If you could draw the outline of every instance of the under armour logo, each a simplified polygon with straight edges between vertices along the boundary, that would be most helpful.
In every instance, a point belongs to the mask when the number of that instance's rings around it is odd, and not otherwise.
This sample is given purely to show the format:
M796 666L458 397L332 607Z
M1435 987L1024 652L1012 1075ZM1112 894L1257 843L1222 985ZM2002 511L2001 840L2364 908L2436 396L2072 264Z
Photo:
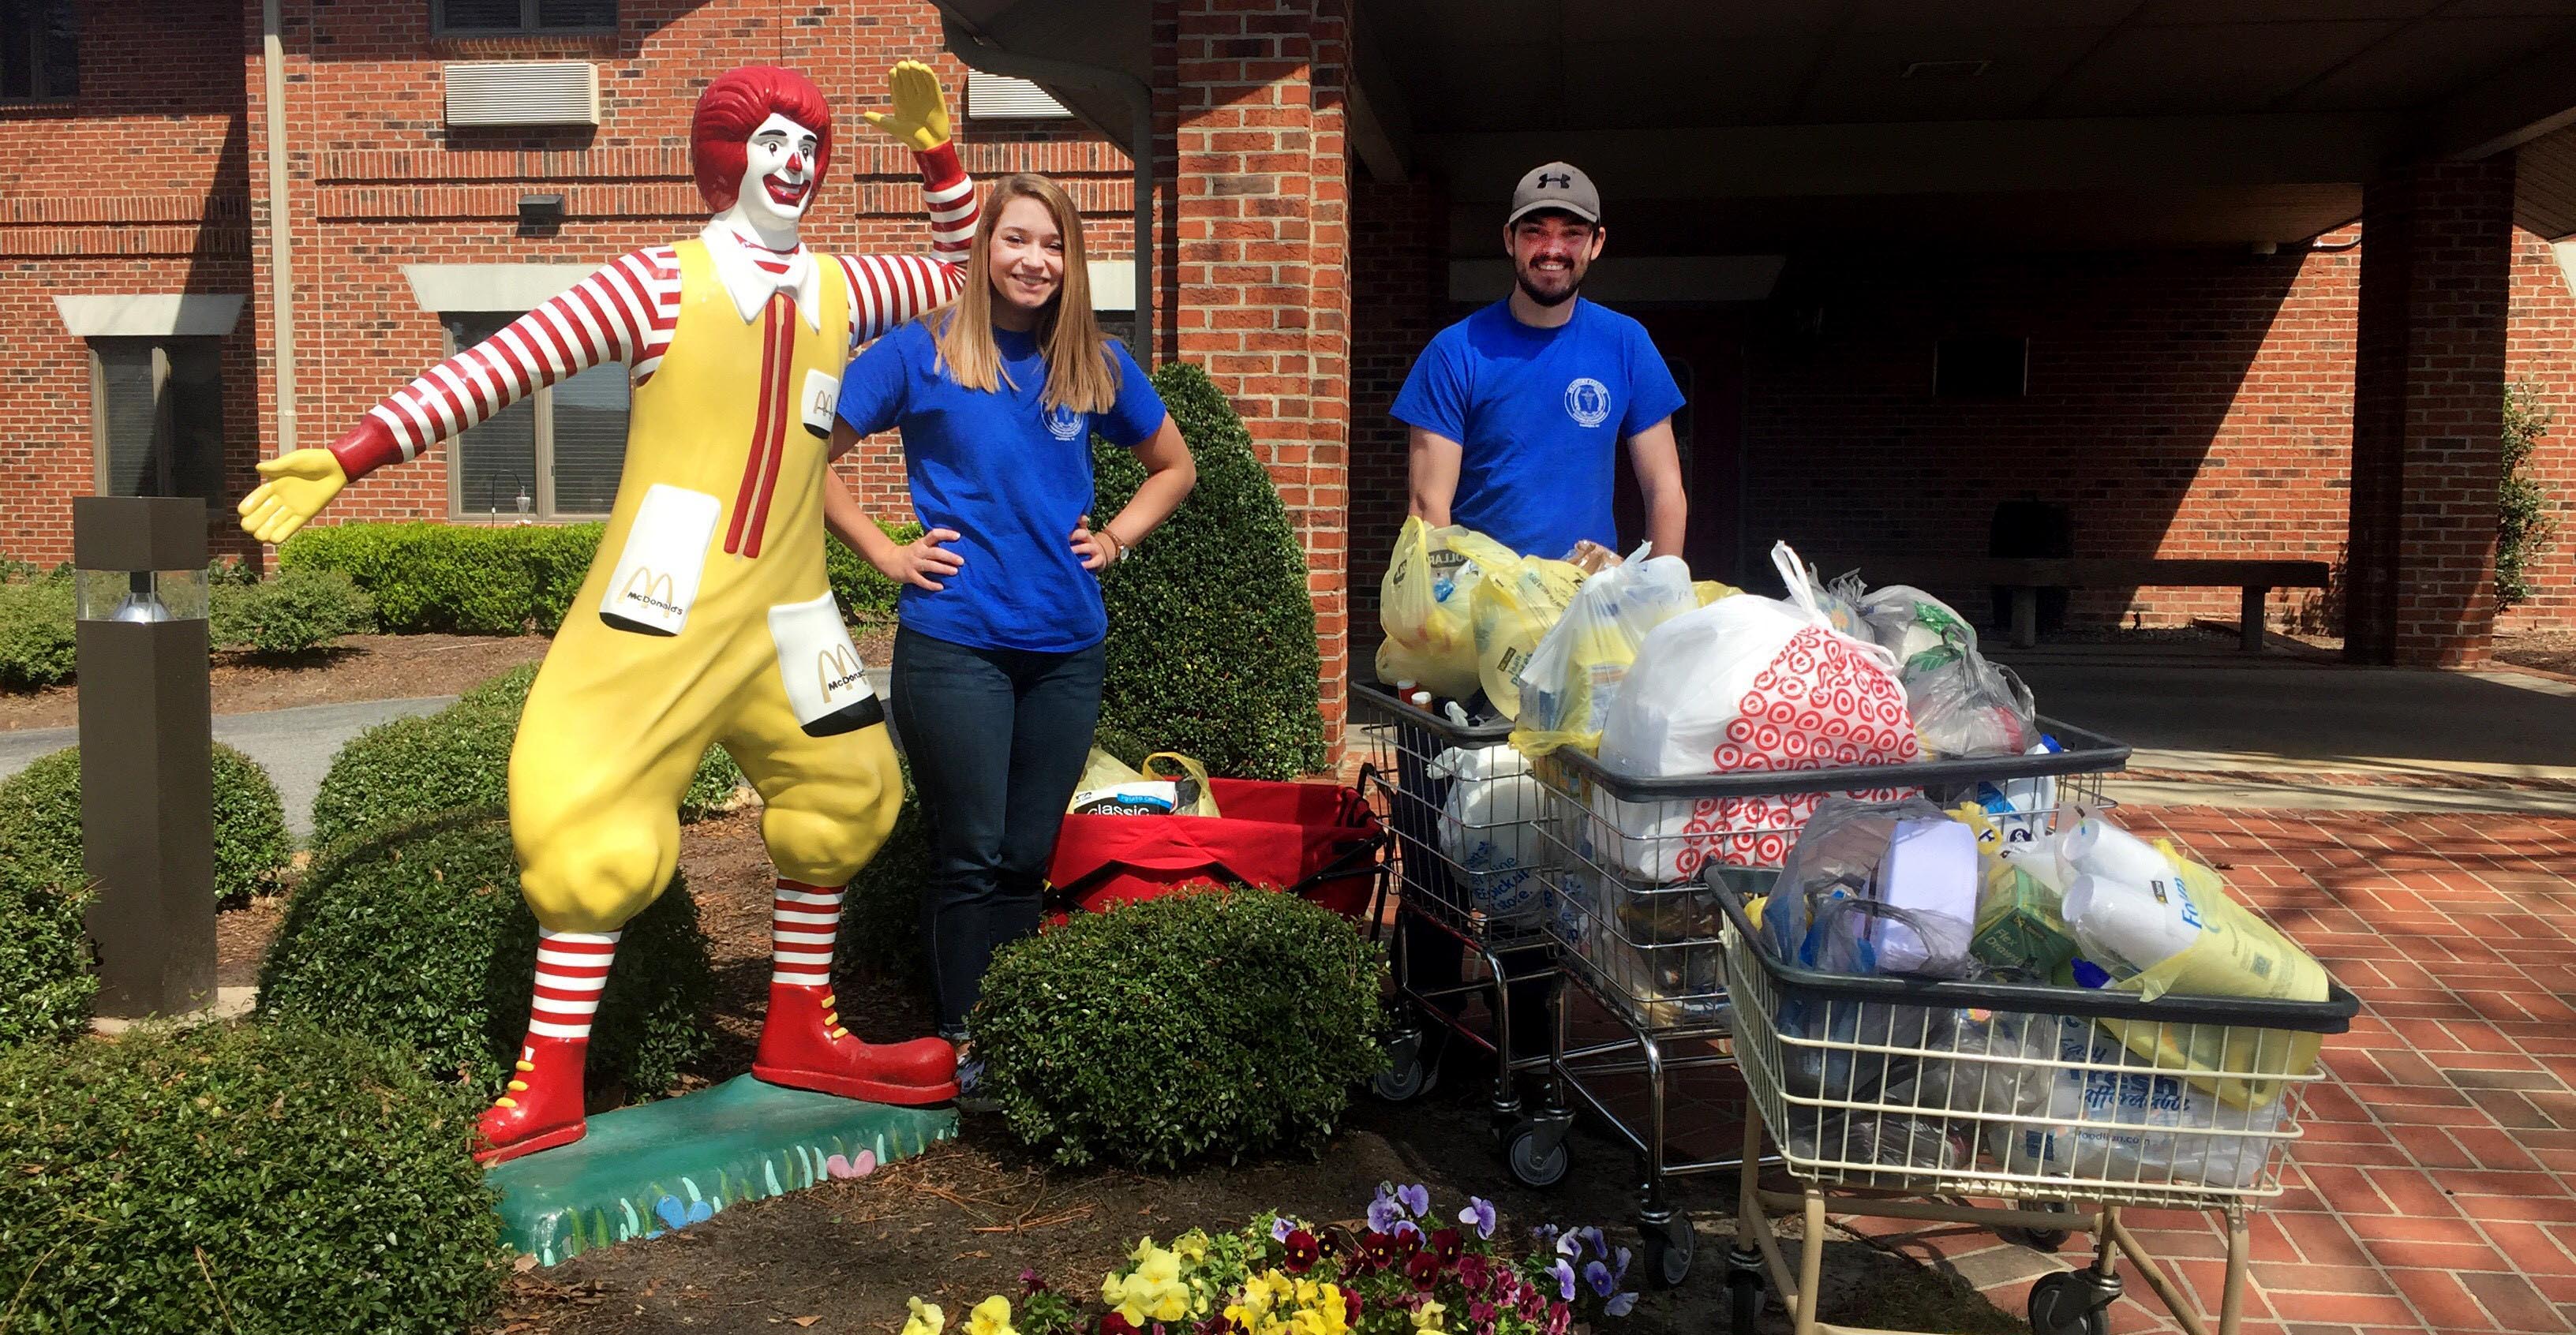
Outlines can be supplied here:
M1537 178L1537 184L1543 188L1552 186L1564 188L1570 188L1572 181L1572 176L1568 174L1541 173Z

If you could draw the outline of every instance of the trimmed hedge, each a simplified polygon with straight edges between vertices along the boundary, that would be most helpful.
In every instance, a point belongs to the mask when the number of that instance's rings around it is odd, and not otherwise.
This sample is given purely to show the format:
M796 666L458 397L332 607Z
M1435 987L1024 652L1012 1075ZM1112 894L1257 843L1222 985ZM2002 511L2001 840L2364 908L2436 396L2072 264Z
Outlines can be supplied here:
M1214 774L1288 780L1321 768L1326 756L1317 695L1320 668L1307 565L1271 479L1250 448L1250 434L1204 371L1185 363L1168 363L1151 377L1196 459L1197 488L1166 525L1102 580L1109 620L1102 726L1202 760ZM1142 484L1145 470L1130 452L1095 439L1096 516L1115 516Z
M212 749L214 844L214 889L219 903L238 904L272 889L294 852L278 791L264 769L237 749L218 743ZM41 757L0 784L0 861L25 866L38 877L60 884L78 884L83 878L80 756L77 748L67 748Z
M1009 944L996 954L971 1023L987 1081L1016 1136L1067 1166L1107 1160L1166 1170L1210 1154L1235 1159L1284 1147L1312 1152L1324 1145L1348 1104L1353 1086L1382 1070L1379 997L1384 968L1380 950L1340 916L1292 895L1265 890L1208 889L1117 907Z
M0 583L0 689L27 690L53 685L70 678L75 670L76 644L74 628L75 590L69 578L46 577L30 580Z
M481 1328L509 1271L494 1195L469 1157L474 1103L463 1091L425 1080L395 1055L298 1025L222 1024L176 1032L144 1029L115 1041L20 1049L0 1062L0 1286L11 1295L5 1320L12 1335L115 1331L128 1335L444 1334Z
M84 878L60 878L5 850L0 850L0 921L9 925L0 935L0 1049L32 1042L75 1038L87 1028L98 986L83 918L93 896Z
M538 924L524 901L507 823L486 813L463 810L381 830L329 849L299 884L261 972L258 1012L263 1018L296 1019L382 1044L407 1046L425 1073L460 1080L485 1100L500 1093L526 1028ZM671 1089L682 1065L705 1053L713 1040L706 1022L714 991L709 948L683 877L677 875L659 897L627 924L597 1015L587 1058L593 1081L622 1081L632 1095L651 1096Z
M373 603L346 574L309 566L281 572L274 580L246 582L214 582L211 586L211 641L217 648L236 648L273 656L305 654L345 635L370 632L376 627Z
M338 571L373 598L381 628L396 633L440 632L511 635L531 630L550 633L561 625L596 553L605 524L460 524L425 522L358 522L305 528L280 549L280 573L306 569ZM894 615L895 586L835 539L826 539L827 574L846 615L859 622L890 622ZM919 535L918 525L884 524L887 533L906 543Z
M848 884L837 927L836 985L846 988L871 980L889 981L927 994L928 962L923 938L922 897L931 870L928 833L907 761L902 763L903 800L898 818L885 844Z
M480 685L435 714L394 719L358 734L335 756L317 794L313 812L316 845L351 837L370 829L450 809L479 808L498 813L506 810L508 758L524 705L539 665L523 665ZM683 821L693 821L726 807L744 779L722 746L709 747L679 808Z

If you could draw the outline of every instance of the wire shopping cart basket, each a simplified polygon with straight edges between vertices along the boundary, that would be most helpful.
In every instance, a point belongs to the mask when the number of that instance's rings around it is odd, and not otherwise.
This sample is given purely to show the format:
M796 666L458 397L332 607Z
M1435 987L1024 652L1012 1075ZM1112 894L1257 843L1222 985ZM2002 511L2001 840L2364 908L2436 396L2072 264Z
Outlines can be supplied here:
M1537 832L1543 800L1524 760L1508 746L1509 720L1471 726L1401 700L1391 688L1372 681L1351 683L1351 720L1366 754L1361 781L1395 838L1393 858L1398 889L1391 947L1397 1004L1387 1070L1371 1086L1377 1097L1399 1103L1425 1091L1435 1070L1425 1052L1432 1025L1486 1053L1508 1054L1491 1095L1491 1111L1499 1128L1517 1119L1521 1105L1513 1072L1544 1068L1549 1058L1513 1032L1514 1011L1531 1014L1534 995L1554 985L1553 953L1545 926L1547 844ZM1466 1008L1469 1000L1482 1000L1483 1027Z
M1663 779L1623 778L1580 751L1558 750L1532 763L1546 809L1540 825L1553 869L1548 922L1564 973L1626 1032L1576 1046L1563 991L1554 1010L1543 1106L1505 1132L1505 1165L1525 1186L1550 1186L1571 1170L1570 1132L1578 1109L1589 1112L1640 1157L1643 1183L1639 1220L1650 1282L1679 1285L1691 1266L1694 1234L1668 1194L1667 1179L1736 1169L1738 1156L1691 1157L1674 1143L1697 1128L1672 1124L1668 1083L1682 1073L1735 1064L1729 996L1723 972L1718 888L1778 867L1814 806L1835 793L1873 801L1921 794L1945 808L1968 799L2029 810L2100 801L2101 775L2124 767L2129 747L2084 729L2041 719L2060 751L1790 771L1739 772ZM1643 1076L1645 1107L1641 1124L1620 1111L1614 1092Z
M1725 981L1730 990L1741 1072L1750 1096L1744 1143L1749 1158L1768 1133L1798 1191L1764 1190L1751 1162L1739 1174L1737 1246L1730 1256L1730 1308L1734 1335L1754 1331L1766 1277L1792 1315L1796 1335L1822 1330L1815 1311L1828 1212L2011 1227L2082 1228L2097 1240L2090 1266L2045 1276L2030 1291L2028 1318L2035 1335L2108 1335L2110 1306L2123 1292L2115 1263L2124 1256L2186 1331L2210 1335L2202 1315L2120 1219L2126 1206L2220 1211L2228 1236L2218 1332L2236 1335L2247 1268L2250 1210L2277 1195L2286 1146L2298 1137L2306 1085L2323 1076L2316 1058L2324 1035L2345 1031L2358 1001L2330 979L2322 1002L2166 995L2150 1001L2125 992L2025 983L1955 982L1819 973L1785 964L1766 945L1746 906L1766 885L1721 890ZM1794 1267L1771 1224L1774 1215L1801 1217L1805 1233ZM2018 1201L2021 1208L1971 1205L1974 1199ZM2028 1208L2046 1202L2070 1207L2064 1214Z

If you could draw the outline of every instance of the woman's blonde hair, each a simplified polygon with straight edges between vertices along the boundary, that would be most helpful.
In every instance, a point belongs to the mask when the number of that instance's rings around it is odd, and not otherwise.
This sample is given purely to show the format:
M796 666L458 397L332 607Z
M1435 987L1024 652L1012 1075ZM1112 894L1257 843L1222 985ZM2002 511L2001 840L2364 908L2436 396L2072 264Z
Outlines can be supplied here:
M1061 187L1046 176L1024 173L1007 176L989 190L972 243L967 279L954 303L932 315L939 361L960 386L992 392L1007 380L993 334L990 260L994 236L1007 205L1020 198L1036 199L1050 211L1063 241L1063 276L1055 294L1041 311L1034 334L1049 369L1041 400L1048 408L1101 413L1114 405L1120 383L1092 308L1078 212Z

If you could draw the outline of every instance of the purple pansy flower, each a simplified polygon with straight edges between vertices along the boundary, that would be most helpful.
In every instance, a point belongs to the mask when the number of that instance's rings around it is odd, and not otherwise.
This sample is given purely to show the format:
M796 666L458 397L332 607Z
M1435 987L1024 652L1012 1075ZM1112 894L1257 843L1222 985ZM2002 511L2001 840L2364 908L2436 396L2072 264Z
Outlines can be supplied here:
M1561 1257L1553 1265L1550 1272L1557 1280L1560 1299L1567 1301L1573 1300L1577 1291L1577 1283L1576 1274L1571 1264Z
M1496 1225L1496 1211L1491 1202L1481 1197L1471 1197L1469 1205L1459 1213L1458 1222L1474 1227L1480 1239L1490 1240Z
M1621 1292L1610 1298L1604 1308L1607 1315L1615 1317L1627 1317L1633 1309L1639 1296L1635 1291Z
M1390 1189L1382 1186L1379 1195L1372 1201L1367 1210L1367 1221L1371 1230L1392 1236L1402 1218L1401 1208Z
M1598 1259L1585 1263L1581 1276L1598 1297L1606 1299L1616 1290L1617 1281L1608 1266Z
M1414 1218L1428 1217L1430 1209L1430 1196L1426 1185L1417 1183L1398 1188L1396 1198Z
M1286 1216L1280 1216L1275 1219L1270 1235L1274 1242L1284 1242L1288 1236L1297 1226L1294 1220Z

